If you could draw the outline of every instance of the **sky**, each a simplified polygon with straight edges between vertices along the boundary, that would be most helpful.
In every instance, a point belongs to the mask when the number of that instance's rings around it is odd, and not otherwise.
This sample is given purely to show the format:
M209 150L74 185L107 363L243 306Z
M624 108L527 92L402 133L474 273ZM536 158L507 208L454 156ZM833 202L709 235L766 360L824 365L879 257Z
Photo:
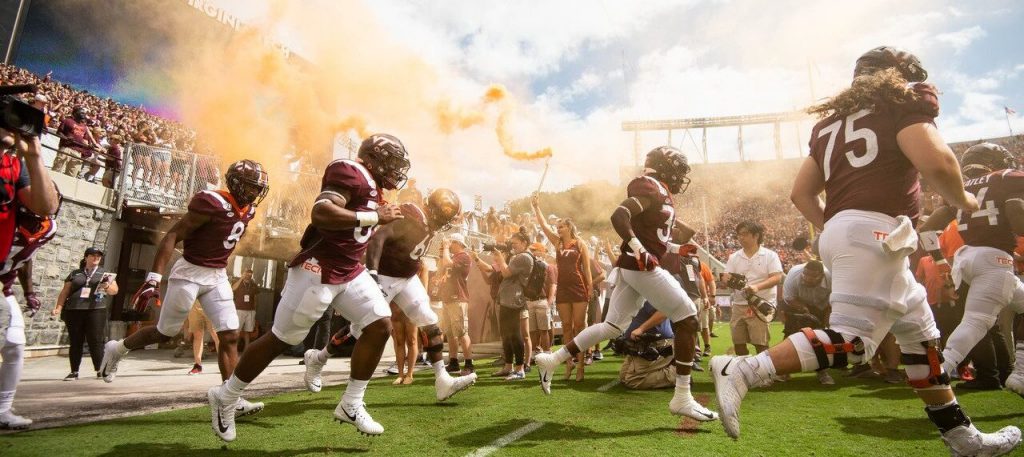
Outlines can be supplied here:
M801 109L848 86L855 58L869 49L882 44L903 47L919 56L940 93L942 112L936 123L947 142L1008 135L1005 105L1022 113L1009 117L1014 132L1024 132L1024 31L1024 4L1008 0L966 2L909 0L900 2L866 0L858 2L648 0L643 2L601 0L579 1L475 1L377 0L370 2L306 0L297 4L310 8L365 15L370 40L387 40L419 59L441 81L429 87L441 97L472 104L492 83L504 84L515 101L511 124L517 147L528 150L551 147L554 152L544 190L560 190L591 179L618 181L620 166L633 163L636 144L641 154L670 140L666 132L644 133L635 145L633 134L621 130L621 121L749 114ZM535 189L543 170L543 161L522 162L494 159L501 154L492 133L483 126L455 132L429 145L448 149L441 157L460 169L458 184L461 194L483 194L490 205ZM738 160L736 128L709 130L709 161L717 162ZM774 156L770 126L744 128L744 152L750 159L768 159ZM785 157L805 156L809 123L785 125L782 132ZM258 21L271 10L264 1L221 0L214 2L246 21ZM273 34L302 55L302 23L277 23ZM670 139L696 162L700 133L675 131ZM443 185L450 177L431 172L419 180L429 186ZM417 175L415 152L412 174Z

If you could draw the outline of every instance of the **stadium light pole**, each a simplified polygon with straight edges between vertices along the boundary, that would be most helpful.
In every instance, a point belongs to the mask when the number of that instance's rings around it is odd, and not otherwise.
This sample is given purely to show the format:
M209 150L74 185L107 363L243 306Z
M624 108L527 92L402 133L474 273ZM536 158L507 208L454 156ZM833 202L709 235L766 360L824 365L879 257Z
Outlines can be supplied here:
M3 63L10 66L15 44L20 35L23 21L26 11L30 5L31 0L19 0L18 8L15 17L8 43Z

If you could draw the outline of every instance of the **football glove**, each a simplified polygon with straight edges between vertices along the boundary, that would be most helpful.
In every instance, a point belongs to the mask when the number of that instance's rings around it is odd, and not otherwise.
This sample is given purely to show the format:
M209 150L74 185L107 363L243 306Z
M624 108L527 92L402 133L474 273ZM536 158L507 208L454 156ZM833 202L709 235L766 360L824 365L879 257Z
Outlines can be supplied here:
M27 315L30 319L38 312L42 305L41 301L37 297L36 293L32 292L33 293L26 293L24 296L26 304L28 311Z
M159 285L163 275L155 273L149 273L144 283L132 297L132 301L133 311L139 314L145 313L148 309L151 301L155 300L157 308L161 305Z
M632 252L637 263L638 267L641 271L651 271L658 267L659 263L657 258L646 250L638 239L634 237L629 240L627 244Z

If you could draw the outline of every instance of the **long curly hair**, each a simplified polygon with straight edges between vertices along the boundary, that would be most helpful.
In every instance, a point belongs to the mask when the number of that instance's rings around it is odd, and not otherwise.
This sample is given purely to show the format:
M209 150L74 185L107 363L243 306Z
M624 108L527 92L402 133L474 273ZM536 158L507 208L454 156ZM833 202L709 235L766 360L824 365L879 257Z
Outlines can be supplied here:
M866 109L876 111L886 106L903 105L915 102L920 98L896 68L889 68L866 75L859 76L854 79L850 87L846 89L822 103L808 108L807 113L823 118L835 115L841 117Z

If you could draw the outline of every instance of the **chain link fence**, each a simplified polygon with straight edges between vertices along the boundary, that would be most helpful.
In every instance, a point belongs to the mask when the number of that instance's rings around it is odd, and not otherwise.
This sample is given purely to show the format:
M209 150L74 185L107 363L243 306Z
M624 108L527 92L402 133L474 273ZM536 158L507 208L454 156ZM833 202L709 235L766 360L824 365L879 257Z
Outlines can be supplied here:
M124 148L122 173L118 180L118 208L125 206L152 206L176 212L185 210L192 195L199 191L218 188L220 183L219 161L216 157L175 150L167 148L134 143L130 143Z

